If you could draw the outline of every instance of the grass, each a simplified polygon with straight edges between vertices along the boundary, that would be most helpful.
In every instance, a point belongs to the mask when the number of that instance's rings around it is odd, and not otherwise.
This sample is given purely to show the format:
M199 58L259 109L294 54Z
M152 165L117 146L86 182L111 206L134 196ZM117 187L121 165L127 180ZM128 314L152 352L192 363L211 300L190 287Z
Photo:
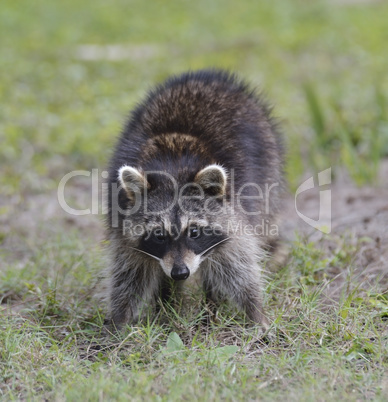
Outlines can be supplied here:
M312 84L307 83L304 88L314 139L310 152L310 164L316 170L323 170L325 166L336 165L338 159L342 161L343 166L347 168L353 180L360 185L370 183L374 183L379 169L381 159L388 155L387 142L388 144L387 129L386 99L377 86L375 89L373 103L374 107L366 123L359 120L353 121L341 104L341 99L335 99L324 109L320 103L319 98Z
M288 177L294 187L305 168L326 167L346 155L345 165L355 171L354 176L361 184L374 178L373 173L364 178L352 153L363 156L366 166L369 156L377 164L382 156L387 154L387 96L388 86L385 61L386 45L386 4L375 3L345 7L336 3L316 2L306 7L302 1L282 1L269 5L246 1L237 10L232 2L212 2L212 7L201 1L189 6L183 2L155 3L151 11L141 2L114 1L107 6L102 0L81 6L72 0L60 5L40 0L31 4L27 2L5 2L0 16L2 52L0 63L3 78L0 90L2 94L1 132L7 142L0 150L3 172L1 185L6 193L12 193L18 185L28 186L45 184L55 186L56 182L48 180L68 171L47 163L47 159L71 158L71 167L91 168L107 162L106 149L111 147L128 111L149 86L170 74L190 69L212 66L234 69L267 92L270 100L275 103L276 113L284 122L283 127L290 146ZM87 59L81 48L89 43L101 46L116 44L124 46L128 55L118 60L107 60L107 50L93 60ZM306 166L300 165L301 153L315 156ZM347 137L348 144L339 145L340 136ZM22 178L25 167L29 167L29 178ZM22 162L17 169L10 168L15 160Z
M348 263L357 249L335 238L339 248L329 258L313 244L300 239L294 245L290 262L267 283L267 307L273 321L272 329L266 338L262 338L260 329L246 325L243 317L224 305L210 325L202 324L203 312L195 302L187 312L177 311L170 306L155 320L149 317L145 322L129 327L120 334L107 334L103 329L103 312L91 296L94 282L91 278L99 272L88 250L73 253L73 244L65 245L62 270L46 272L47 262L43 255L35 262L48 277L35 276L34 284L26 281L1 313L0 349L1 353L0 389L5 399L94 400L160 399L165 400L194 399L214 400L267 399L344 399L351 400L370 399L383 400L387 387L388 343L387 332L388 298L373 287L365 291ZM340 296L337 300L326 293L341 268L348 271ZM3 290L13 288L9 274L1 281ZM68 264L68 276L62 273Z
M265 307L274 325L264 339L259 328L251 327L230 306L224 305L208 326L202 323L203 314L197 299L186 312L167 306L160 316L127 328L120 334L108 334L103 326L105 308L94 297L98 275L104 266L104 249L100 240L103 229L94 216L71 218L57 212L56 188L62 176L72 170L103 168L129 110L152 84L182 70L213 66L233 69L265 91L281 121L288 151L286 172L291 189L299 186L302 175L331 167L335 173L345 168L357 185L377 184L380 165L388 155L387 4L379 1L362 2L281 0L275 2L233 1L157 1L150 4L139 1L18 1L4 0L0 12L0 105L0 399L9 400L321 400L385 400L388 393L388 298L383 266L371 275L363 272L366 247L375 240L334 233L314 242L301 234L291 246L290 259L279 271L269 275L265 295ZM72 201L84 207L90 185L81 181L72 183Z

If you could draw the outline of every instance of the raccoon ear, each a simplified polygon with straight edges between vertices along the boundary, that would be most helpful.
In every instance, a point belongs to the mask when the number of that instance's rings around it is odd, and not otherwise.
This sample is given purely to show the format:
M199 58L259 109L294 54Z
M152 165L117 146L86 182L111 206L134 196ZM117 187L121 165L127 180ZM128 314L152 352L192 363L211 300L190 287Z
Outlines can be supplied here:
M224 195L226 191L227 177L227 173L225 169L221 166L216 164L212 164L199 171L195 177L194 181L198 184L203 188L205 192L211 195L220 196Z
M146 179L141 171L135 168L130 166L124 165L119 169L118 173L118 177L121 185L125 190L127 194L130 199L134 199L137 193L143 193L145 188L150 187Z

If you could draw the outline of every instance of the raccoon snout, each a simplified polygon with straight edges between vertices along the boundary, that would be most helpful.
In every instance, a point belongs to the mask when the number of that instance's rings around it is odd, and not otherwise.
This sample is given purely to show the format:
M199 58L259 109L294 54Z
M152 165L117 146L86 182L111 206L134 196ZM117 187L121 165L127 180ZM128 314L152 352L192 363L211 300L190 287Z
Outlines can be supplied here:
M175 281L184 280L188 278L190 274L190 272L187 266L183 265L183 266L174 265L171 271L171 276Z

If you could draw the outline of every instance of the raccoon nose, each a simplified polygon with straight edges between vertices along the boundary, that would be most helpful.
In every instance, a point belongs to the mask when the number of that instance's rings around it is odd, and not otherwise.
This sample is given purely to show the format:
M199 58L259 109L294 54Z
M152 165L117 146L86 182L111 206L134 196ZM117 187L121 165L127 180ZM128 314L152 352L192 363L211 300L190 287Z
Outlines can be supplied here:
M171 276L175 281L184 280L188 278L190 274L190 273L189 269L185 266L182 266L174 265L171 272Z

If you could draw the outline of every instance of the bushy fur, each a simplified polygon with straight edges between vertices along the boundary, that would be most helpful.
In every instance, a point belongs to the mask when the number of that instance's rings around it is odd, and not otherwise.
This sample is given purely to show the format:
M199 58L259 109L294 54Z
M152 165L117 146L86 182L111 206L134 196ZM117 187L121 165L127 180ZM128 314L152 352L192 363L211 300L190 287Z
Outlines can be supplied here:
M110 317L116 327L137 320L145 306L153 305L158 298L168 297L171 277L183 280L188 273L199 277L208 298L214 301L226 297L241 307L254 322L261 323L265 321L261 302L262 284L261 268L266 248L274 236L270 233L246 233L246 228L275 224L279 207L282 178L282 155L279 135L265 103L244 83L228 72L216 70L201 70L170 78L150 92L143 103L136 107L122 133L110 163L107 230L110 252L109 285ZM261 199L253 184L264 190L270 187L270 200ZM177 189L184 189L176 200ZM241 227L238 231L229 229Z

